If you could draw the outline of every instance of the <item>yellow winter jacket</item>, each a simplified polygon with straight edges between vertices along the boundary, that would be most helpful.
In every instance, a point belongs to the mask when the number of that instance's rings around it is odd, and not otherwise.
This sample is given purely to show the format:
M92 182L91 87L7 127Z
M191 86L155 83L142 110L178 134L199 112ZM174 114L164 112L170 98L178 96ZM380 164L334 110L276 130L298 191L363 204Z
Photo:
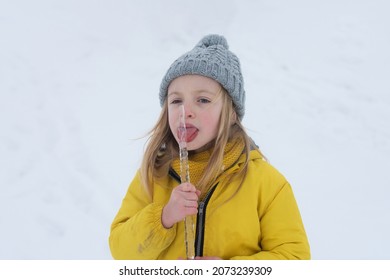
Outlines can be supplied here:
M262 158L258 150L251 151L247 175L241 188L232 199L228 200L237 188L238 180L231 182L228 186L222 177L207 199L199 204L205 207L197 215L204 213L206 217L197 219L203 224L197 226L196 251L198 255L219 257L223 259L310 259L310 248L299 210L290 185L280 173ZM115 259L172 259L185 258L184 222L180 222L168 230L162 226L161 219L162 208L169 201L171 190L180 183L172 175L154 184L153 202L152 202L142 186L138 172L130 185L121 207L112 224L109 242L112 255ZM244 161L243 155L233 168L229 168L228 172L235 172Z

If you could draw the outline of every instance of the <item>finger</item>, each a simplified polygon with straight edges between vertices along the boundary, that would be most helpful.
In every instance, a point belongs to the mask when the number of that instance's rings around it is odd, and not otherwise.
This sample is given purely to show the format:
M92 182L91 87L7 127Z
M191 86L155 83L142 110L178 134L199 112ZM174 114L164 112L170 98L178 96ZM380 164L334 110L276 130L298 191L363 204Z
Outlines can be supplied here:
M196 215L198 213L198 209L193 207L186 207L185 206L184 211L185 216L189 216Z
M185 192L182 197L186 200L197 201L198 201L199 198L197 194L195 193L189 192L191 193Z
M184 203L184 207L191 208L198 208L198 204L197 201L189 200L185 200Z
M189 183L184 183L180 185L180 190L184 192L196 192L197 190L194 185L193 185Z

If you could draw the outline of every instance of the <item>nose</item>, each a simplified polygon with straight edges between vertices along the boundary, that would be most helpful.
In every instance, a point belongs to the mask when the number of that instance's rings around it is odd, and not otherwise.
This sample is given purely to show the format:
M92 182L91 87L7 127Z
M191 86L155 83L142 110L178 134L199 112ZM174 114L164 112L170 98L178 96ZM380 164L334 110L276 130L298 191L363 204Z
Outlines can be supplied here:
M194 118L195 116L195 114L191 105L187 103L186 103L182 106L184 106L185 117L186 119L189 118Z

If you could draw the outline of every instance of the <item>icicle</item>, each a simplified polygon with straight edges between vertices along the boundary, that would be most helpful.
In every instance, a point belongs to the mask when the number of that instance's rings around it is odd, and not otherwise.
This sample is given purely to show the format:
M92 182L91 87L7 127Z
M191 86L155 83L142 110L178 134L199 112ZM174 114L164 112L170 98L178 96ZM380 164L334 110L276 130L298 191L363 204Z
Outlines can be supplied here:
M186 139L187 135L185 120L185 112L183 104L181 107L180 119L179 132L180 164L181 175L180 173L181 183L190 182L187 145ZM185 219L185 239L186 251L187 259L194 259L195 255L194 249L195 237L194 221L193 216L187 216Z

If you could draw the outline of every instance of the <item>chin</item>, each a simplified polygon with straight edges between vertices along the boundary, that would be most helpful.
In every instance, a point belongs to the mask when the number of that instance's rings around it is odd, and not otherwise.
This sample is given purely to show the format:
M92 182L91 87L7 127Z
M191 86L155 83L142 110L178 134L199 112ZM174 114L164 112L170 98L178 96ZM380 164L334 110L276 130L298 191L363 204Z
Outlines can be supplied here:
M188 151L196 151L200 149L202 149L203 145L199 145L198 143L198 145L194 143L187 143L187 147Z
M187 143L187 150L190 151L195 151L199 149L200 147L189 145Z

